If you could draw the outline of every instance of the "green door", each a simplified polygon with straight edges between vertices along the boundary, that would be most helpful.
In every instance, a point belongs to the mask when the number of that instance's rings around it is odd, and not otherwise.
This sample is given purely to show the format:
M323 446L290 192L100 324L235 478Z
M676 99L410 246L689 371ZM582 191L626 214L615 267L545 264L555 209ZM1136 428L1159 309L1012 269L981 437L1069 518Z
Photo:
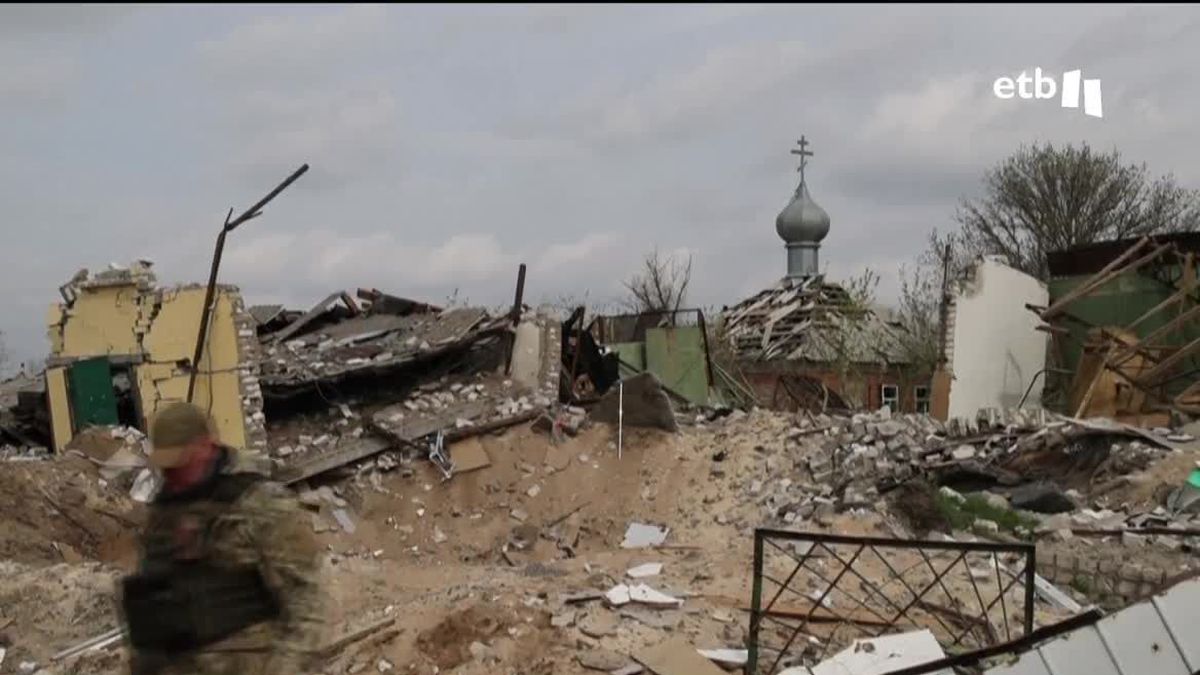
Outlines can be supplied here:
M88 425L118 425L117 402L113 388L110 364L106 358L101 357L77 362L71 365L68 370L68 380L73 411L74 431L78 431Z

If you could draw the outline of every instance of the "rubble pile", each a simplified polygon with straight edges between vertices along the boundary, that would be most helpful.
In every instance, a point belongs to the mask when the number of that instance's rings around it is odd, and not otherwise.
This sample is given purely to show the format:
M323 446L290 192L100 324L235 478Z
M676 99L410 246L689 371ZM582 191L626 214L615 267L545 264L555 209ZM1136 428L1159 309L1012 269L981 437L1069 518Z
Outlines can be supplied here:
M90 560L118 561L132 552L131 533L141 519L141 507L116 481L104 478L101 466L89 459L74 455L68 455L49 461L6 462L0 470L0 559L30 564L41 564Z
M986 411L976 420L943 423L924 415L893 415L887 409L845 417L823 415L772 422L779 430L760 433L761 472L746 477L743 496L756 506L764 522L793 527L809 523L827 525L835 514L872 512L893 516L887 494L911 481L921 481L942 489L941 496L960 501L975 493L997 512L1012 512L1026 527L1014 529L1009 535L1070 537L1070 529L1133 530L1127 541L1141 528L1170 527L1182 533L1200 527L1200 500L1176 496L1175 503L1123 501L1114 486L1131 481L1129 477L1183 453L1180 444L1190 442L1192 437L1165 429L1149 431L1098 420L1074 420L1039 411ZM753 423L741 422L742 415L728 416L726 426L751 426L774 414L756 411ZM1177 537L1147 537L1177 550L1181 544ZM713 457L712 474L725 475L720 452ZM996 534L988 522L979 522L977 529ZM1181 484L1186 473L1175 477Z
M399 316L380 314L354 317L279 344L271 340L264 348L260 380L264 387L284 387L331 380L354 374L393 368L454 348L462 347L496 334L510 323L507 318L493 319L482 308L462 308L442 312Z
M421 385L414 395L403 401L387 407L374 414L372 420L375 426L387 434L407 437L411 428L448 419L453 429L465 429L497 419L507 418L549 408L552 402L547 396L520 394L511 380L490 377L468 383L458 382L447 384L445 380Z

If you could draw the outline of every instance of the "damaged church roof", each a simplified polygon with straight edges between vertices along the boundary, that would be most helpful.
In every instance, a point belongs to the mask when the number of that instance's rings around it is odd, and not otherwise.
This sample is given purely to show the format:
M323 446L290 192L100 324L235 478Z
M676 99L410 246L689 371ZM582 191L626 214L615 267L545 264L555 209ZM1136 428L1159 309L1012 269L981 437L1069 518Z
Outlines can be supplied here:
M801 278L784 278L775 285L726 310L724 322L728 339L739 358L750 360L790 360L820 362L835 362L844 358L853 363L903 363L907 360L900 343L902 329L897 323L886 319L873 310L856 308L849 293L840 285L826 281L822 275Z

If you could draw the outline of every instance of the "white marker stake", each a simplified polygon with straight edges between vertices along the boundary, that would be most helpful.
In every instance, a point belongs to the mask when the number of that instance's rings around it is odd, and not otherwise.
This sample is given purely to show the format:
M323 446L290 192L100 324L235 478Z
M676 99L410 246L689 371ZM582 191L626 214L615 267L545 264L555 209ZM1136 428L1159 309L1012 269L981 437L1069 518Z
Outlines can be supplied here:
M618 430L618 458L621 460L623 448L623 380L618 382L619 390L619 404L618 417L619 421Z

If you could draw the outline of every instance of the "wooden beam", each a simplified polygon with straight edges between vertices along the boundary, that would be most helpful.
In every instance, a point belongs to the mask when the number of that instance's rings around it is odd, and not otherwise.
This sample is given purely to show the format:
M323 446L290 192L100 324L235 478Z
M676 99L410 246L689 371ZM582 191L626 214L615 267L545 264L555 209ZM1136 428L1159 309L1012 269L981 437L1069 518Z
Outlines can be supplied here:
M1200 379L1190 385L1186 389L1176 396L1174 400L1176 404L1184 404L1189 397L1200 394Z
M1115 260L1108 264L1095 275L1059 299L1042 313L1042 318L1046 319L1058 315L1066 306L1087 295L1096 292L1098 288L1115 279L1125 273L1138 269L1170 248L1171 244L1163 244L1130 264L1122 264L1145 246L1148 241L1145 237Z
M1113 358L1114 367L1120 365L1144 349L1150 349L1152 344L1182 328L1184 324L1200 316L1200 304L1177 316L1141 339L1140 344L1132 345Z
M1187 297L1189 290L1180 290L1158 305L1151 309L1127 326L1128 329L1133 330L1140 324L1159 312L1173 304Z
M1138 386L1145 388L1152 386L1158 378L1167 373L1185 359L1200 350L1200 338L1197 338L1164 359L1157 365L1141 375L1135 382Z
M1074 415L1075 418L1081 418L1090 403L1099 382L1106 373L1109 367L1109 359L1115 349L1114 347L1110 347L1097 366L1096 374L1092 379Z
M1091 292L1091 288L1096 285L1099 280L1105 279L1115 270L1120 269L1123 264L1144 248L1150 239L1142 237L1139 241L1111 262L1090 277L1054 303L1050 304L1042 313L1042 318L1053 316L1065 306L1086 294Z

